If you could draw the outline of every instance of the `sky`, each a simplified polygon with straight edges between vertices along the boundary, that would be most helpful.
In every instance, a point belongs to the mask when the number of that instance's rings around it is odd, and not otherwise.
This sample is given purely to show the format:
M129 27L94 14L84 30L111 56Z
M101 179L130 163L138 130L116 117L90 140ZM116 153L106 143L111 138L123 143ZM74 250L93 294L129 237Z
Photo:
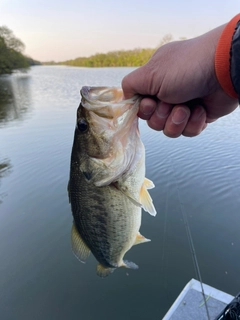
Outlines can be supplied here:
M4 25L11 29L17 37L23 41L26 47L25 54L39 61L62 61L92 55L96 53L104 53L116 50L140 48L156 48L165 34L171 34L176 41L181 37L191 38L202 34L218 26L227 22L240 11L240 0L204 0L200 1L188 0L157 0L77 0L0 0L0 26Z

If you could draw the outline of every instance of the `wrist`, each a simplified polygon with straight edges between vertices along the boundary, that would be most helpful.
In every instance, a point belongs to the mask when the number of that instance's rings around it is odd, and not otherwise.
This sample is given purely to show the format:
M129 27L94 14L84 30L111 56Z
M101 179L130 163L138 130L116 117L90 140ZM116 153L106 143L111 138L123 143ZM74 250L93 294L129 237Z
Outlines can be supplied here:
M218 81L224 91L231 97L237 99L238 97L237 91L235 89L231 76L231 50L233 37L238 23L240 20L240 14L238 14L227 24L223 30L218 42L215 55L215 70Z

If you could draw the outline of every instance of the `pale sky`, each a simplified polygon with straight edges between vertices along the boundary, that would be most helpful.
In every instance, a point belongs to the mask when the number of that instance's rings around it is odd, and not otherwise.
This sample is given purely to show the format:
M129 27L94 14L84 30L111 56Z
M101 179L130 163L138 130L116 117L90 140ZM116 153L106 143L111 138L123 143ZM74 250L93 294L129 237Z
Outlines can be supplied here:
M39 61L61 61L90 55L100 52L104 53L115 50L152 47L156 47L163 36L170 33L176 41L180 37L192 38L208 31L227 22L235 15L240 12L240 0L204 0L200 1L188 0L108 0L35 0L0 0L0 26L5 25L11 29L17 37L21 39L27 47L24 53Z

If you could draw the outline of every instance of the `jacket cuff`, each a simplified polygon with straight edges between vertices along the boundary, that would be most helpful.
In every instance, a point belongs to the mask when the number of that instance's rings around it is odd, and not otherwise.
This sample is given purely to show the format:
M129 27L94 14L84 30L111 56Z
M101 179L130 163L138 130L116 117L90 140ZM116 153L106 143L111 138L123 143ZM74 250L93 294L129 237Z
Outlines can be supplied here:
M233 98L238 98L238 95L234 88L232 81L230 72L231 70L231 49L232 41L235 30L237 24L240 20L240 14L238 14L227 24L222 33L218 42L215 55L215 70L217 78L221 86L226 93Z
M240 21L239 21L236 26L236 27L232 42L231 51L230 73L233 86L239 97L240 99Z

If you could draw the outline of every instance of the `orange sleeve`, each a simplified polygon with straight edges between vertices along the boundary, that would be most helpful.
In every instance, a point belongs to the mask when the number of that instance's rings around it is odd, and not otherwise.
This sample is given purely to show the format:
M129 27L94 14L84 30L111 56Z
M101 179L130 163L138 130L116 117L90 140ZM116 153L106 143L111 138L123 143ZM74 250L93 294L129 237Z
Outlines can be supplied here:
M215 55L215 70L217 78L221 86L226 93L230 96L234 98L239 98L233 86L230 74L231 45L236 25L240 19L240 14L238 14L227 24L222 33L218 42Z

